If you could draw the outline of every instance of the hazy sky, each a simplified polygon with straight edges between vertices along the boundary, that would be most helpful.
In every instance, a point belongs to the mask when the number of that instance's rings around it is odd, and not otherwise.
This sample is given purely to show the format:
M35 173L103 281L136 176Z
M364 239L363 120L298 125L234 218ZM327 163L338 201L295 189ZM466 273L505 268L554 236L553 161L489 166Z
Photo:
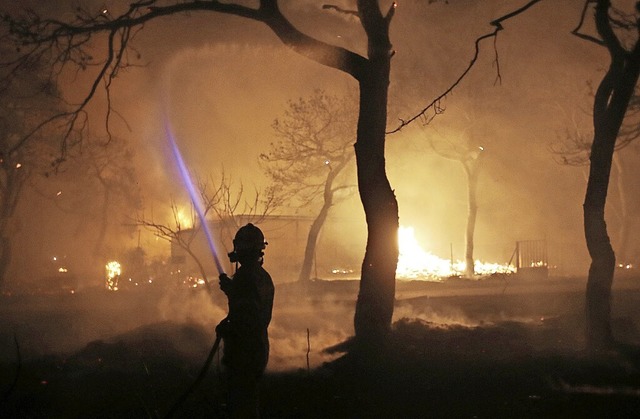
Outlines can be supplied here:
M578 21L582 0L542 1L522 16L507 22L497 42L501 83L495 84L497 73L491 41L484 43L477 67L444 104L448 110L428 127L415 126L388 137L387 157L388 174L400 202L400 224L415 226L418 239L429 250L447 258L452 244L462 257L466 212L466 183L461 164L434 155L427 142L428 135L483 145L486 154L479 182L479 209L476 235L477 253L503 257L517 240L546 239L570 255L586 256L582 234L581 208L585 185L584 169L556 164L548 146L560 137L573 117L589 132L589 99L587 81L598 82L607 63L606 51L569 34ZM149 23L134 41L144 66L126 70L115 81L112 92L115 108L126 117L130 129L116 120L113 131L130 139L136 148L140 180L146 192L145 204L159 214L166 206L168 194L181 195L164 137L163 118L168 117L190 168L203 175L217 175L223 170L246 185L264 185L264 176L256 167L257 158L275 140L270 123L281 114L287 101L304 96L319 88L338 94L357 87L350 77L307 60L286 49L265 27L242 19L215 14L192 14ZM391 27L392 41L397 52L393 62L389 123L394 128L396 119L410 117L450 85L470 61L475 38L491 30L487 22L524 2L501 0L491 1L457 0L429 5L426 0L401 0ZM319 38L363 53L366 48L361 28L353 18L321 10L322 1L282 1L284 12L302 29ZM354 223L361 223L359 202L354 198L335 213L356 215ZM45 8L64 16L72 1L49 1ZM88 2L114 10L124 2ZM87 91L81 76L69 89ZM333 2L352 9L355 1Z

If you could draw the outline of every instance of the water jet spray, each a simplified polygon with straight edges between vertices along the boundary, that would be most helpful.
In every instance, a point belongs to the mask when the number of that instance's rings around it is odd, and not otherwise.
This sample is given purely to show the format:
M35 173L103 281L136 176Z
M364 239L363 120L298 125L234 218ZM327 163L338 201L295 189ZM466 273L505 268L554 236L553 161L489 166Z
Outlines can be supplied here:
M185 163L176 142L167 118L165 116L165 132L173 154L174 159L178 168L180 176L187 190L191 200L206 237L208 245L219 275L225 274L224 269L219 259L217 250L210 230L206 222L204 206L200 194L197 192ZM191 385L176 401L165 416L165 418L171 418L183 404L187 398L203 380L216 352L218 350L221 340L221 335L216 332L216 338L205 362L201 369L199 374Z
M205 212L201 197L197 191L192 180L189 172L183 159L168 121L165 117L165 130L168 141L181 178L188 193L204 232L211 253L219 275L224 274L224 269L220 261L213 237L205 218Z

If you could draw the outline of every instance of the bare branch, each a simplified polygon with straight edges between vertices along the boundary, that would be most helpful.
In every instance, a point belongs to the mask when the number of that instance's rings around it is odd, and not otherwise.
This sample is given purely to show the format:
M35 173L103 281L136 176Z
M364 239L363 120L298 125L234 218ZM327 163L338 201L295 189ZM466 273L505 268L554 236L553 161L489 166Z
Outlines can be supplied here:
M283 117L276 119L272 125L276 135L281 139L277 142L272 144L268 152L260 155L260 162L265 173L285 198L303 206L313 203L325 192L327 183L333 185L332 181L327 182L329 178L334 179L353 158L353 133L357 112L357 106L353 100L328 95L323 91L317 90L309 97L289 102Z
M505 28L501 25L509 19L516 17L524 12L542 0L531 0L523 6L492 21L489 23L495 28L492 32L482 35L475 40L474 47L474 53L470 62L460 75L444 92L439 95L415 115L407 119L400 119L399 125L392 130L386 133L391 134L398 132L408 125L417 120L422 120L426 125L436 116L445 111L441 106L441 101L453 92L474 67L480 55L480 44L486 39L492 38L497 39L498 33ZM497 66L497 80L500 80L499 66ZM498 62L497 51L496 49L496 62ZM496 45L494 40L494 50Z
M129 54L130 44L136 33L148 22L162 17L191 12L215 12L239 16L264 23L279 37L284 44L298 53L319 63L345 72L359 79L365 70L367 61L364 57L340 47L324 43L301 32L281 13L276 0L261 0L257 9L234 3L229 3L216 0L188 0L166 5L158 5L155 0L140 0L131 4L127 11L118 16L113 16L104 10L97 14L78 7L73 21L66 22L55 19L43 19L34 12L26 11L23 17L2 16L3 22L8 28L5 38L11 39L21 55L17 60L1 62L0 66L9 69L9 74L14 74L30 62L37 60L45 60L51 65L51 78L57 78L65 67L72 66L78 71L84 71L89 68L98 67L98 72L82 100L68 111L62 112L44 121L19 142L25 142L45 126L59 121L66 129L61 151L66 151L68 141L74 132L82 131L85 127L85 110L89 102L94 98L101 84L106 94L105 132L110 133L111 107L110 88L120 69L131 65ZM104 58L93 58L90 42L103 35L107 37L107 45L103 48Z
M589 6L594 3L597 3L593 0L585 0L578 24L577 24L576 28L571 31L572 34L578 37L587 41L592 42L598 45L603 46L606 44L600 39L591 35L582 33L581 30L586 20L587 14L589 10Z

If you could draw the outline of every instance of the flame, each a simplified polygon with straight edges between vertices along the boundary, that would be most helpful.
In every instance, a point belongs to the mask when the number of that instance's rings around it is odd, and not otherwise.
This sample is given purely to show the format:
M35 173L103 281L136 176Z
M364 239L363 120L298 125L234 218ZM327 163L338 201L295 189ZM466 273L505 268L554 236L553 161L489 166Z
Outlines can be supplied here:
M179 229L189 229L194 227L193 217L189 214L188 215L188 211L183 208L181 208L177 210L176 215L176 220L178 224Z
M440 258L423 250L416 240L413 227L408 227L400 226L398 233L399 254L398 265L396 271L396 277L406 279L413 279L422 278L436 280L440 278L450 276L452 271L451 262Z
M466 262L442 259L422 249L415 237L413 227L408 227L400 226L398 233L399 256L396 277L400 279L414 279L438 281L448 277L462 275L465 271ZM489 275L495 273L512 273L516 270L514 266L483 262L479 261L474 261L474 268L476 275Z
M113 291L118 291L118 284L120 276L122 271L120 262L114 261L110 261L105 265L106 273L106 289Z

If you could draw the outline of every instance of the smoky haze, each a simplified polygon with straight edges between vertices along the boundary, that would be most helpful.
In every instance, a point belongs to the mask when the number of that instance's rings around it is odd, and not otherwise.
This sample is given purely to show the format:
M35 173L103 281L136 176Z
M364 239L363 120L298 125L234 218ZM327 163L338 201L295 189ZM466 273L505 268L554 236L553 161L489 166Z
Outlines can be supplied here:
M132 224L139 213L162 223L171 223L170 200L188 208L188 199L166 141L165 123L170 123L185 161L192 172L202 176L219 176L222 171L243 184L248 192L268 186L268 181L258 165L258 158L277 139L270 124L284 112L288 101L308 96L317 88L339 95L354 91L356 84L350 77L305 59L283 47L271 32L256 23L220 15L194 14L150 23L134 40L142 64L121 72L112 85L112 104L120 116L111 118L113 135L125 138L132 149L136 178L142 194L140 208L117 205L111 213L105 251L97 255L92 252L98 226L92 209L80 214L59 210L74 182L57 178L62 195L45 178L37 181L38 188L27 191L19 206L15 238L17 245L9 276L11 286L20 287L54 275L61 262L77 277L79 290L103 287L105 262L140 246L149 261L170 261L170 244ZM499 74L491 44L485 44L477 67L441 105L447 110L425 127L418 122L387 138L387 172L400 206L400 225L414 227L417 240L423 248L443 258L463 258L467 207L466 177L460 164L435 154L428 140L473 143L485 149L478 190L479 209L475 237L477 259L507 264L518 240L548 240L550 262L560 275L586 275L588 259L582 232L582 201L586 184L586 168L559 165L548 146L562 138L574 122L589 134L591 96L587 82L598 82L607 58L604 51L569 34L577 23L581 1L543 2L507 25L496 45L499 61ZM390 33L395 47L390 96L389 129L418 111L455 81L472 57L474 39L490 30L487 22L514 7L515 1L479 2L465 1L445 2L407 1L399 5ZM317 315L302 308L278 308L272 326L273 366L303 367L309 328L314 348L337 343L351 335L352 294L330 296L314 303L316 310L330 313L330 321L319 325ZM127 320L110 319L107 313L98 325L86 322L65 337L46 339L45 347L55 351L75 349L88 340L104 338L156 320L191 321L209 325L221 318L227 309L221 301L212 303L201 295L177 297L169 293L160 295L157 305ZM300 28L324 40L364 53L363 35L351 17L321 10L319 2L288 0L282 8ZM328 226L322 243L348 241L352 259L362 258L365 241L364 215L356 194L333 209L332 216L349 226L337 233ZM67 77L62 89L67 98L77 101L86 91L90 73ZM99 96L90 109L90 130L97 136L104 136L104 103ZM609 214L613 243L618 239L620 198L613 187ZM265 268L273 271L276 284L293 282L298 272L279 272L267 253ZM316 208L283 208L278 215L312 216ZM69 2L33 2L55 14L67 7ZM77 201L98 200L98 192L84 191ZM638 243L633 243L632 260L638 260ZM80 305L75 313L80 316L91 307ZM462 315L454 321L464 324L474 323ZM355 7L350 0L337 3L347 9ZM638 175L627 179L637 191ZM126 2L114 2L106 7L124 7ZM404 307L399 314L408 316L414 311ZM319 363L331 356L320 355L313 361ZM459 316L448 314L443 322Z

